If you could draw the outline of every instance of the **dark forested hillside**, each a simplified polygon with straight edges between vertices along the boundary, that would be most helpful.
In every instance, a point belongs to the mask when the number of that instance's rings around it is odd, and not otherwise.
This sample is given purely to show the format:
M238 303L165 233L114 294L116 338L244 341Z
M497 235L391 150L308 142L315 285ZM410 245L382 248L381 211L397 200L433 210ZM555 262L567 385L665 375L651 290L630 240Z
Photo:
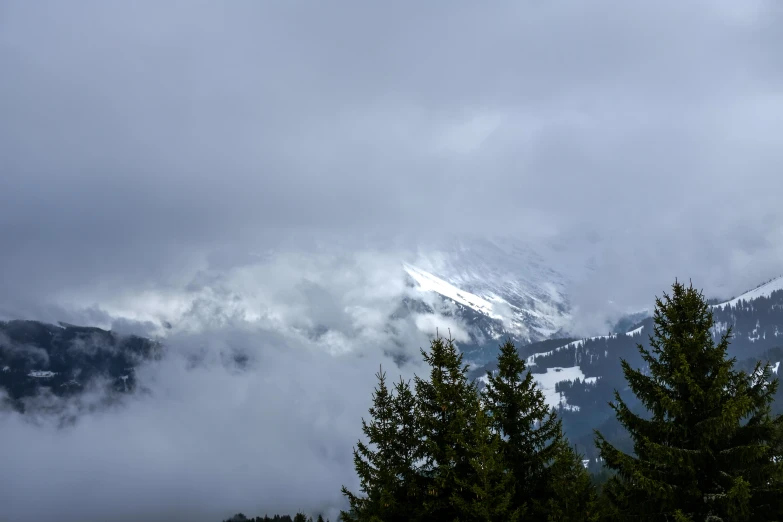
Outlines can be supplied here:
M566 434L589 459L597 456L592 440L592 429L599 428L610 438L620 428L607 404L612 399L615 388L627 400L631 408L638 408L635 398L627 395L627 388L620 365L620 358L626 359L632 367L643 367L643 362L637 349L637 343L649 349L649 338L653 331L653 319L648 317L625 332L578 340L565 339L550 340L521 347L519 352L526 356L531 373L542 374L549 368L566 368L579 367L585 378L557 383L556 389L566 407L559 410ZM728 352L729 356L737 358L739 368L750 370L757 360L769 361L777 371L775 364L783 360L783 290L774 290L765 295L758 295L749 300L739 299L711 306L715 322L712 332L716 340L731 325L732 337ZM470 376L477 378L494 369L494 363L473 370ZM778 391L778 399L773 406L773 411L783 411L783 402Z
M91 327L82 327L65 324L54 325L31 321L17 321L0 322L0 389L6 393L6 405L23 412L28 400L44 391L61 397L75 395L102 379L104 385L119 393L132 392L136 386L134 370L142 361L159 358L162 352L162 346L155 341L135 336L122 336L113 332Z

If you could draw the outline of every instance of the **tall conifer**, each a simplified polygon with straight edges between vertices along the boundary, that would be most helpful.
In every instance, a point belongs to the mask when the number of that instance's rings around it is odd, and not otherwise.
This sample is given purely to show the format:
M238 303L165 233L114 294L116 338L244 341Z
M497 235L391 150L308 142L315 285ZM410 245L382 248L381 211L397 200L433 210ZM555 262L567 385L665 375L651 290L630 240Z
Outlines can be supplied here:
M653 334L650 338L651 350L637 346L648 368L634 369L623 359L622 368L629 387L650 414L645 416L634 414L616 391L612 408L634 442L634 455L622 453L597 432L596 443L607 466L618 472L603 488L619 520L701 521L762 521L783 520L783 461L780 450L783 416L770 416L770 403L779 383L771 378L769 366L758 366L750 375L734 370L735 359L726 357L731 331L726 332L716 345L712 337L713 315L701 292L675 281L671 294L656 299Z
M561 421L553 410L547 405L543 394L511 341L507 341L501 346L496 373L487 372L487 385L483 393L488 413L491 417L493 427L502 437L501 448L506 465L511 469L514 477L514 494L512 504L513 508L527 511L526 519L546 521L552 506L564 501L562 488L555 488L555 481L570 475L576 476L583 473L585 477L569 485L586 485L587 475L576 454L572 452L563 434ZM574 499L590 498L589 492L581 491L577 494L572 491L566 496L574 505ZM586 500L576 509L587 510Z
M408 382L401 379L395 383L393 403L394 417L396 425L395 437L392 443L392 457L389 464L398 482L394 495L394 510L387 520L391 522L407 522L416 520L418 511L417 505L422 497L422 485L416 462L420 444L420 430L417 423L416 410L416 398Z
M395 441L397 437L397 424L393 397L386 383L385 372L381 370L376 374L378 384L373 394L373 403L369 410L371 418L369 423L362 419L362 430L368 440L369 445L360 440L354 449L354 462L363 496L354 495L344 485L341 492L347 497L350 507L348 511L341 512L341 519L347 522L385 522L389 515L395 508L399 480L394 469L395 457Z
M454 502L455 495L466 500L470 498L471 493L463 484L473 472L466 440L470 435L470 425L469 410L477 393L476 386L468 381L467 375L468 367L462 363L462 354L458 352L453 340L437 337L431 343L429 354L422 349L422 354L430 369L430 380L415 377L418 424L422 434L422 443L417 457L422 461L422 472L424 491L421 517L427 520L455 520L459 514Z
M513 476L502 457L500 436L491 429L491 420L483 409L480 398L476 396L470 409L472 421L470 435L465 441L472 473L466 477L459 477L456 482L462 490L470 493L467 499L460 492L454 493L454 503L459 512L459 520L482 522L493 522L497 521L514 522L521 519L522 509L512 507L513 491Z

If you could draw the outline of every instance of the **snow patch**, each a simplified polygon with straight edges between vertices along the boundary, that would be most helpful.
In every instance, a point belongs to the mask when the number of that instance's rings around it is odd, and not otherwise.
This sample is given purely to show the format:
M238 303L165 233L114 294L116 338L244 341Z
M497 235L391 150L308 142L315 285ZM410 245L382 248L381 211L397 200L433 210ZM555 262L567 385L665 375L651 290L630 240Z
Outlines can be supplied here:
M10 372L10 367L8 366L4 366L2 369L3 372Z
M642 330L643 330L644 326L639 326L639 327L633 330L629 331L624 334L627 336L631 336L631 337L638 334L641 334Z
M585 377L580 367L576 366L567 368L559 367L548 368L546 373L542 374L533 374L534 379L544 395L545 401L548 406L552 408L556 408L560 407L567 410L576 411L580 411L578 406L568 404L563 394L555 391L556 384L567 381L573 381L577 379L587 382L595 383L597 379L596 377L585 378ZM486 374L476 378L477 381L482 381L486 386L489 382Z
M56 372L47 371L43 371L33 370L35 371L31 371L28 375L29 377L38 378L51 378L58 374L54 373Z
M713 308L735 307L741 300L750 301L762 297L769 297L774 291L783 290L783 276L780 276L772 280L731 300L714 305Z
M543 393L547 404L551 407L556 407L560 406L566 409L578 410L577 406L568 405L563 394L555 391L556 384L560 382L569 381L574 381L577 379L584 380L586 377L579 366L566 368L560 367L547 368L547 372L543 374L534 374L533 376Z
M780 361L779 361L775 363L776 364L772 367L771 371L776 374L778 374L778 372L780 365Z

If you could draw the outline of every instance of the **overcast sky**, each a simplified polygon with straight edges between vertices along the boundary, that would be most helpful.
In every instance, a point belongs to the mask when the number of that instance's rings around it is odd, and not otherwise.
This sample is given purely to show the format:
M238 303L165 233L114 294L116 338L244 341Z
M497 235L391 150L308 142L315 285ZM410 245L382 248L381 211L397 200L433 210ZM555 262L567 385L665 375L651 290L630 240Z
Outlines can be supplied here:
M265 345L269 333L320 322L332 325L346 337L331 341L331 354L360 349L377 355L362 363L321 363L308 369L345 368L340 387L325 395L334 399L370 383L385 340L367 337L388 303L400 293L399 259L418 248L452 236L507 235L525 244L564 244L558 255L581 263L597 252L597 270L570 287L571 300L583 312L578 324L599 324L609 299L624 308L647 306L675 277L689 278L712 295L730 296L783 272L783 2L712 0L681 2L394 1L108 1L32 2L0 1L0 315L128 326L174 312L200 325L199 335L212 340L230 335L236 291L279 327L255 325L245 344ZM90 448L90 434L127 433L129 418L155 422L155 407L139 402L124 415L108 415L78 428L63 444ZM182 425L158 423L161 438L195 433L207 416L203 404L182 398ZM200 457L195 442L173 451L172 477L199 483L179 499L214 484L182 469ZM24 440L33 456L56 433L22 424L0 432L2 440ZM340 452L350 447L366 402L357 401L334 436ZM278 347L281 371L293 371L308 343L289 335ZM290 482L292 489L317 491L310 506L334 497L335 480L350 480L350 463L345 474L313 484ZM268 414L228 393L242 404L224 414L220 422L240 424L248 414L254 430ZM226 468L204 466L213 476L228 472L250 445L226 440ZM194 375L175 373L171 384L183 398L194 385ZM286 476L317 475L305 457ZM237 492L214 500L220 508L250 497ZM127 499L106 479L101 486L106 499ZM34 487L45 472L39 467L17 488ZM121 457L113 454L101 473L118 473ZM71 460L58 461L57 470L84 461L76 446ZM139 464L128 476L138 478L157 469ZM199 451L213 448L219 438L205 435ZM220 389L221 370L205 381ZM152 488L138 493L156 506Z

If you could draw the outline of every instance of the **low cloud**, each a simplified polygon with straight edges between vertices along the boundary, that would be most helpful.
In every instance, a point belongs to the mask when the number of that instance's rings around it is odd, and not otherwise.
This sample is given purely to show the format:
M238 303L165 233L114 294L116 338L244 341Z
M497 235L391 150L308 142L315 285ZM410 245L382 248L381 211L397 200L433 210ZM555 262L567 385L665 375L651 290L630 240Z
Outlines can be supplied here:
M214 521L238 511L257 514L304 510L332 512L340 506L339 484L356 485L351 464L351 446L360 435L359 423L366 410L373 383L372 375L380 363L392 370L394 363L382 357L335 357L303 346L281 345L262 334L245 333L242 348L256 351L253 364L241 372L218 363L216 347L203 337L208 355L197 366L188 368L176 341L172 339L169 356L162 363L148 366L139 372L140 384L150 390L113 407L82 416L74 425L63 427L42 421L33 424L17 414L2 413L3 442L0 452L4 476L12 478L0 494L4 515L10 520L181 520Z
M389 320L396 304L413 293L398 262L393 271L387 257L369 253L351 258L281 255L215 274L203 273L179 292L118 296L117 301L106 300L106 316L118 324L122 311L166 334L164 360L142 365L136 372L139 393L109 402L98 384L76 401L68 402L46 394L28 401L31 410L26 417L9 411L0 414L3 432L0 454L3 476L14 478L0 494L0 503L8 520L175 520L214 521L242 510L245 514L323 512L334 519L342 503L340 484L357 489L350 449L361 435L360 423L369 406L375 373L381 364L391 379L423 372L419 348L426 347L435 328L460 332L465 327L443 315L423 321L415 314ZM171 329L160 328L162 320L171 320ZM409 361L398 368L400 356Z

